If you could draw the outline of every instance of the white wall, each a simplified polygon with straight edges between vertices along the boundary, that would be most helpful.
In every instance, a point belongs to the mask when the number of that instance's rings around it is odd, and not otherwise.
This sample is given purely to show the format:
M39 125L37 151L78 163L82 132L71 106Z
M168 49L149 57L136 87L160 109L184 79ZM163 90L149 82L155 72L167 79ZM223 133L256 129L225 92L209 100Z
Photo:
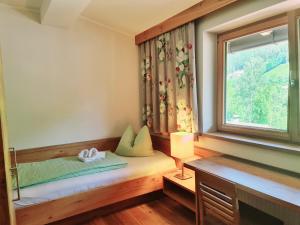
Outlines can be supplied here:
M0 10L0 41L4 66L4 73L9 136L10 145L18 149L22 149L83 141L116 136L120 136L127 125L131 123L137 130L139 126L138 68L138 51L132 38L96 25L81 19L70 29L57 28L39 24L39 15L31 12L21 11L1 5Z
M203 123L201 124L203 132L212 132L216 130L216 119L217 101L216 97L217 91L216 79L217 73L217 62L216 55L217 33L231 29L274 15L284 12L289 8L296 9L293 5L285 4L289 1L281 0L266 0L262 1L244 0L238 4L235 4L220 11L209 15L203 19L199 20L196 24L196 39L198 44L196 52L198 59L197 69L198 73L197 75L199 88L200 92L198 97L203 111L200 116ZM207 137L200 137L197 145L202 148L212 150L269 165L296 172L300 173L300 153L291 153L283 151L273 150L266 149L248 145L239 144Z

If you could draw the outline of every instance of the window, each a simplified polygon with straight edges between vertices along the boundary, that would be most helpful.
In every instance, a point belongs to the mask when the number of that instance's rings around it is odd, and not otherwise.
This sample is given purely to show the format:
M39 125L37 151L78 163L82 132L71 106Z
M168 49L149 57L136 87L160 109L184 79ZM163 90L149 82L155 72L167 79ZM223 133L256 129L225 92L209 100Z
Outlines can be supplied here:
M299 97L290 90L294 85L294 80L290 78L291 67L295 67L294 63L295 58L291 52L292 46L295 46L295 40L290 40L290 26L287 15L282 15L253 24L249 25L245 27L218 35L218 130L231 132L235 133L287 140L291 140L293 131L293 124L298 123L295 118L298 117L294 112L295 106L290 102L298 101Z
M225 97L225 123L235 125L269 129L287 131L288 115L288 96L289 74L289 67L288 32L287 25L281 27L277 27L269 30L232 40L226 42L226 56Z

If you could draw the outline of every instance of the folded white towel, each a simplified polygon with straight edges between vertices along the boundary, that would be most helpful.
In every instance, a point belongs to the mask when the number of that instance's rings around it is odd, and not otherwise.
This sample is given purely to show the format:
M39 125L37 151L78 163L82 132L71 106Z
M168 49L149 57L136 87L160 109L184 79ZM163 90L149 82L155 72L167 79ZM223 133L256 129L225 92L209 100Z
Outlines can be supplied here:
M98 153L98 157L102 159L105 159L106 157L106 151L101 151L99 152Z
M106 152L99 152L96 148L92 148L89 150L86 149L81 151L78 156L79 160L81 160L81 161L86 163L96 161L94 160L104 159L106 156Z
M106 152L104 151L99 151L95 148L92 148L89 150L91 157L95 157L101 159L99 158L104 159L106 156Z
M95 158L98 152L99 151L95 148L93 148L89 150L88 158Z
M85 150L82 150L80 154L81 154L83 158L88 158L89 156L89 150L87 149L83 149Z

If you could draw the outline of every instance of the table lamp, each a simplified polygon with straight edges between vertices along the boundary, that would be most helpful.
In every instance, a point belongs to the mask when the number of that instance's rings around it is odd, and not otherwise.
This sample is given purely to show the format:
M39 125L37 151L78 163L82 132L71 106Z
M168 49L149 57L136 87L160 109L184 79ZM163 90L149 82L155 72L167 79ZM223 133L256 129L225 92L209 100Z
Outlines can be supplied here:
M175 133L171 133L171 156L180 159L181 169L181 173L174 176L177 178L183 180L191 178L191 176L186 174L184 174L183 160L186 158L192 157L194 154L194 136L192 133L182 132L173 132Z

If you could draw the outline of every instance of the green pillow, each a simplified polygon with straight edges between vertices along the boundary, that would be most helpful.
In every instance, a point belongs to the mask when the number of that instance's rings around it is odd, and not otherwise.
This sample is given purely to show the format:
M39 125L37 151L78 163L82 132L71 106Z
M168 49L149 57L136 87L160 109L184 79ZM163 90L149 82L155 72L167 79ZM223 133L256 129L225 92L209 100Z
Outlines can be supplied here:
M123 134L116 150L115 153L119 155L124 155L131 150L135 139L135 134L132 127L130 126L129 125Z
M151 137L147 126L145 126L141 129L136 137L135 138L134 132L131 126L129 126L125 131L123 135L117 148L115 153L122 156L139 157L152 156L154 153L152 145Z

